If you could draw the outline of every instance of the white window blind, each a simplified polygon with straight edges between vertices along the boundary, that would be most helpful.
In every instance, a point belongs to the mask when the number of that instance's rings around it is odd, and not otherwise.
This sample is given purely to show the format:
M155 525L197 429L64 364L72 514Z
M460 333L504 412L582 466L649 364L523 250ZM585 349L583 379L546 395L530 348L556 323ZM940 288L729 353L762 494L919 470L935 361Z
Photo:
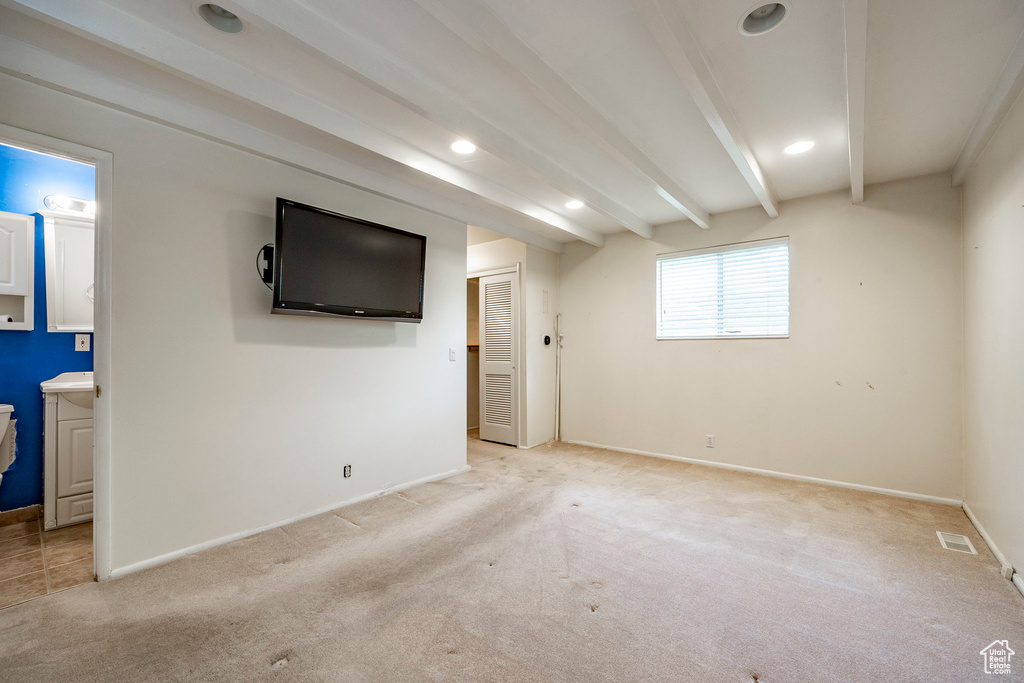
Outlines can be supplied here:
M657 339L743 337L787 337L789 333L789 238L774 239L671 254L659 255L657 261Z

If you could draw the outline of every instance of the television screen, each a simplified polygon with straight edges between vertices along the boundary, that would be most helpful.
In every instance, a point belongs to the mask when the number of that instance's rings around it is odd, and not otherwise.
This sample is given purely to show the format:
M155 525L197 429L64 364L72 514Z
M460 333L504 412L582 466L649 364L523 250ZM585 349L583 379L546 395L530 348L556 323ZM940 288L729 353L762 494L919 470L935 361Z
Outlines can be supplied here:
M409 232L278 198L274 255L273 312L306 315L330 315L420 323L423 311L423 290L426 238Z

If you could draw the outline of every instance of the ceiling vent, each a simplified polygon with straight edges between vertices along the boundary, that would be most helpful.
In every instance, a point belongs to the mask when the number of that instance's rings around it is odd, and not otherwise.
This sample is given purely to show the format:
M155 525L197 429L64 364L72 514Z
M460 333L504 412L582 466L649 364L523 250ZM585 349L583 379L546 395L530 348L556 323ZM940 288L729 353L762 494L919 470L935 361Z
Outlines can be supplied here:
M741 20L739 24L739 32L744 35L749 36L759 35L767 32L780 25L788 14L788 2L771 2L770 3L760 4L751 9Z
M234 13L217 4L207 3L195 3L194 8L199 17L203 19L208 25L221 32L231 34L238 34L243 32L246 27L245 23Z
M971 542L967 537L963 535L937 531L940 542L943 548L954 551L976 555L977 553Z

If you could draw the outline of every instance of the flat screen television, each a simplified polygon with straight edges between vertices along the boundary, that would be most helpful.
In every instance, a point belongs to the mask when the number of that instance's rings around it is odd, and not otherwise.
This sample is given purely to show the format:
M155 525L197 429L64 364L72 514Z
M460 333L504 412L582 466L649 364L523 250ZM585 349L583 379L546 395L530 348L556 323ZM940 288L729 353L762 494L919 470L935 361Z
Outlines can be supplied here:
M328 211L277 197L276 212L276 240L273 259L273 313L283 314L339 316L390 321L420 323L423 316L423 292L426 246L426 237L394 228Z

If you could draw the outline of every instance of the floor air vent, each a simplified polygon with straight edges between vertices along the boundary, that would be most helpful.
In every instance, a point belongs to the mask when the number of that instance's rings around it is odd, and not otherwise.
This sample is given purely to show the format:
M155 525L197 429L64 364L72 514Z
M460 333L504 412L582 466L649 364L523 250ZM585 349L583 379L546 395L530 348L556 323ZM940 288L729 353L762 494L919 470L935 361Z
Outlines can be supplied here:
M968 538L963 535L937 531L940 542L943 547L949 550L971 554L978 554Z

